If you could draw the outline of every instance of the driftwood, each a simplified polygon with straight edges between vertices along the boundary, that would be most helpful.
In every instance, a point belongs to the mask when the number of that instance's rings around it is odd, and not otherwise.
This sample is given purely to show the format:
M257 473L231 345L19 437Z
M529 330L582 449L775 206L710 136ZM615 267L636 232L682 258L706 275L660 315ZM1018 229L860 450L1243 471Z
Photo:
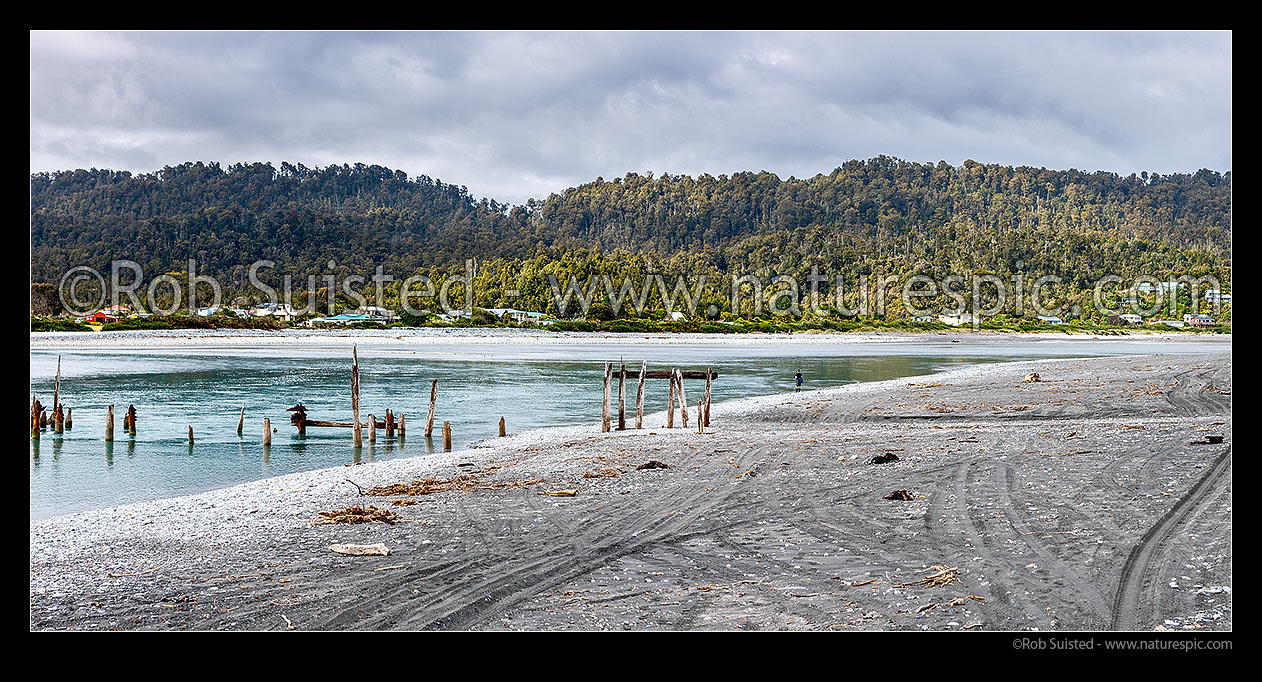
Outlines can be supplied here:
M346 544L335 544L330 546L329 549L336 553L353 556L385 556L390 554L389 549L381 543L370 545Z

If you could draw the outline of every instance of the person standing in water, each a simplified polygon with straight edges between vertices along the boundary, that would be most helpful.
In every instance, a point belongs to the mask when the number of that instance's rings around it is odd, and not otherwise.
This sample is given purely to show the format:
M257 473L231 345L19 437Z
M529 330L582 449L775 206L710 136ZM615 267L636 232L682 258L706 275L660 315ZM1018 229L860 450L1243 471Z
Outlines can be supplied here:
M795 383L796 385L795 392L800 392L803 384L803 378L802 374L799 369L795 376Z

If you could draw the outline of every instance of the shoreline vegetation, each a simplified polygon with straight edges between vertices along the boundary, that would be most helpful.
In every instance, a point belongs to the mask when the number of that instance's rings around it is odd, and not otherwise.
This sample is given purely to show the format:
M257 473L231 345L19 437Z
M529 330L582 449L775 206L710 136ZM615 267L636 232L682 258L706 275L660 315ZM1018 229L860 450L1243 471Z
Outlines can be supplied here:
M299 324L291 325L272 318L216 316L175 315L138 319L126 319L102 325L82 323L58 317L31 316L30 332L94 332L195 329L222 330L243 329L281 331L304 329L339 331L346 330L433 329L527 329L549 332L730 334L755 334L883 332L914 333L966 332L975 329L970 325L951 325L939 322L892 321L876 318L837 320L790 320L772 317L721 322L698 320L666 321L648 318L553 320L548 325L510 323L484 320L441 321L433 318L413 324L390 324L366 322L349 325L310 327ZM1218 324L1208 327L1100 324L1076 320L1054 325L1035 320L999 316L982 322L975 328L980 331L1015 333L1047 333L1113 335L1148 334L1231 334L1231 324Z
M1230 631L1232 627L1231 489L1232 357L1229 353L1027 361L975 366L922 376L714 403L709 428L663 429L664 413L645 415L645 429L601 433L597 423L515 433L454 452L290 474L214 491L31 522L31 629L244 630L446 629L541 630L669 629ZM346 556L331 549L345 544L386 546L388 556Z

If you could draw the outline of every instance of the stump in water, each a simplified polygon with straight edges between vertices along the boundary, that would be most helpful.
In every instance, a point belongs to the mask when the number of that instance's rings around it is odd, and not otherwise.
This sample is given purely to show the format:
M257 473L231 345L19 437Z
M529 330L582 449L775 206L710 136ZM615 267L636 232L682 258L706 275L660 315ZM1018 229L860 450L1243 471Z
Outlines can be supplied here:
M265 417L263 421L263 431L264 429L263 442L263 446L270 446L272 439L272 428L270 422L270 418Z
M506 437L506 424L503 416L499 421L499 437Z
M636 429L642 429L643 412L644 392L647 365L646 361L642 361L642 365L639 376L636 401Z
M612 364L607 362L605 366L603 390L602 417L602 432L609 432L611 428L610 406L611 392Z
M424 434L427 439L432 435L433 426L435 417L436 403L436 396L438 379L432 380L431 394L429 402L428 412Z
M243 436L244 421L244 417L245 405L243 401L241 409L239 421L237 427L237 432L238 436Z
M444 451L451 451L452 436L450 422L445 420L443 423L443 435Z
M620 362L618 393L618 423L617 430L625 430L626 425L625 420L626 394L625 383L626 385L626 369L625 364Z
M368 414L368 434L370 443L376 443L376 419L374 414Z
M405 436L405 415L401 413L398 417L396 427L398 437L401 439Z
M188 442L191 446L194 442L193 428L190 424L188 427Z
M395 421L394 416L391 410L387 408L385 416L385 437L388 439L394 438L395 432Z
M72 408L66 408L65 427L66 430L71 430L73 422L72 421Z
M353 442L355 447L362 447L362 433L360 417L360 383L359 368L357 358L357 345L353 347L353 358L351 382L353 421Z
M133 437L137 435L136 420L136 410L134 405L129 405L128 412L124 422L129 435Z
M114 440L114 405L108 405L105 432L105 441L109 442Z

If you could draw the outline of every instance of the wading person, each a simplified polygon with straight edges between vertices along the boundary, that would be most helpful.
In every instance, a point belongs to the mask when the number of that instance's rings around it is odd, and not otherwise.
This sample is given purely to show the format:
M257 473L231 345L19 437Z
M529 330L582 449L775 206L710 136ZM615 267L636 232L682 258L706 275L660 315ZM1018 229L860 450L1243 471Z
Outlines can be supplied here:
M803 378L802 374L799 369L795 376L795 386L796 384L795 392L800 392L803 384Z

